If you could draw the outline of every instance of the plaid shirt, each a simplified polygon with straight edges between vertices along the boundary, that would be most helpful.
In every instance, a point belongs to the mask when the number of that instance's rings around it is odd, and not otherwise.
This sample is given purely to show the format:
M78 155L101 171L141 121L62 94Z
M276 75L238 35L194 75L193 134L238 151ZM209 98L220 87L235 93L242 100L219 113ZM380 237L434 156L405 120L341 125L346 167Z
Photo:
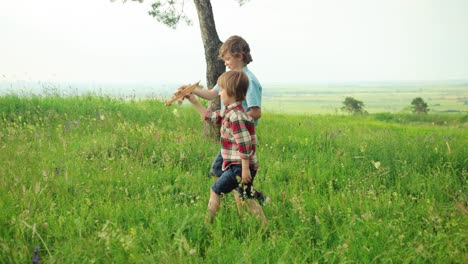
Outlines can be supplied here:
M246 114L246 113L240 102L236 102L224 108L224 109L213 112L208 111L205 115L205 121L217 124L221 124L220 134L221 152L223 159L223 164L222 169L225 170L230 164L242 164L241 159L249 159L250 168L256 170L258 169L258 160L256 154L256 139L254 122L252 118Z

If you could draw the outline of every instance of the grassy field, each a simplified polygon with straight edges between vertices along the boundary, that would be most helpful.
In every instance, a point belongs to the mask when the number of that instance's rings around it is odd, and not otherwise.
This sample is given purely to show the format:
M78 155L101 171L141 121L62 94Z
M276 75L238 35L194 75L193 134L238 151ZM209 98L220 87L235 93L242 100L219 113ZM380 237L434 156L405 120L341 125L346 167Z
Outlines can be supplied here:
M258 127L260 169L256 181L257 188L265 192L271 199L264 209L271 226L265 232L252 217L238 215L232 194L223 198L221 211L212 226L203 224L212 180L207 176L208 167L220 146L213 140L204 138L201 132L203 125L197 113L189 107L165 107L162 102L153 100L129 101L94 96L21 98L14 96L1 96L0 101L0 263L31 263L35 250L42 263L465 263L468 257L467 240L468 207L467 176L468 143L466 114L438 114L420 115L380 113L357 117L342 115L296 115L265 112Z
M265 88L264 104L263 108L270 112L285 113L301 113L330 114L339 113L345 98L349 96L361 101L365 104L364 109L371 113L391 112L392 113L409 113L412 100L417 97L421 97L428 105L431 112L457 112L468 113L468 85L430 85L414 84L395 86L391 85L385 86L369 86L371 85L361 86L304 87L284 88L280 86Z

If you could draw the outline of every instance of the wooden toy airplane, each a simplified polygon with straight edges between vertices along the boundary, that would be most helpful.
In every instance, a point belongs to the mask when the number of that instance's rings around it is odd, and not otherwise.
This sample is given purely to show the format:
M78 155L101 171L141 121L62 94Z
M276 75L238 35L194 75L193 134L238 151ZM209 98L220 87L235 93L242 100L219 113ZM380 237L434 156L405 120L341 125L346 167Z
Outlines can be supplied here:
M166 106L171 106L174 102L178 101L180 103L182 102L185 96L193 92L197 87L201 87L199 84L200 81L199 81L195 83L184 88L184 89L176 91L172 97L170 99L166 100Z

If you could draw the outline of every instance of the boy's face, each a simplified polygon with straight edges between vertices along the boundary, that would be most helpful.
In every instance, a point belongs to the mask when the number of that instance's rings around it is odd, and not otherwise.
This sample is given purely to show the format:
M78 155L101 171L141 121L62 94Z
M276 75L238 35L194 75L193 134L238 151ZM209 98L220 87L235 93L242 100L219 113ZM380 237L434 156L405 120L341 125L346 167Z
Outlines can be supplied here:
M242 55L236 57L231 54L230 52L227 52L223 57L224 62L226 67L227 67L231 70L242 70L245 65L244 64L243 60Z
M220 98L224 105L228 106L229 105L236 102L236 98L228 95L226 89L220 86L220 93L219 91Z

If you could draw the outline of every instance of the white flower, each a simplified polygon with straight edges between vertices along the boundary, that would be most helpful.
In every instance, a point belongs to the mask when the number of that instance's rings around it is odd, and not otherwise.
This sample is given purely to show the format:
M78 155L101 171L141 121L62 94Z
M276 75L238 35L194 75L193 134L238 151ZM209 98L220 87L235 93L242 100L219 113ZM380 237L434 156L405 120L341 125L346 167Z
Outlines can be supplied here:
M382 164L378 161L376 162L372 161L373 165L376 169L379 169L381 165Z

